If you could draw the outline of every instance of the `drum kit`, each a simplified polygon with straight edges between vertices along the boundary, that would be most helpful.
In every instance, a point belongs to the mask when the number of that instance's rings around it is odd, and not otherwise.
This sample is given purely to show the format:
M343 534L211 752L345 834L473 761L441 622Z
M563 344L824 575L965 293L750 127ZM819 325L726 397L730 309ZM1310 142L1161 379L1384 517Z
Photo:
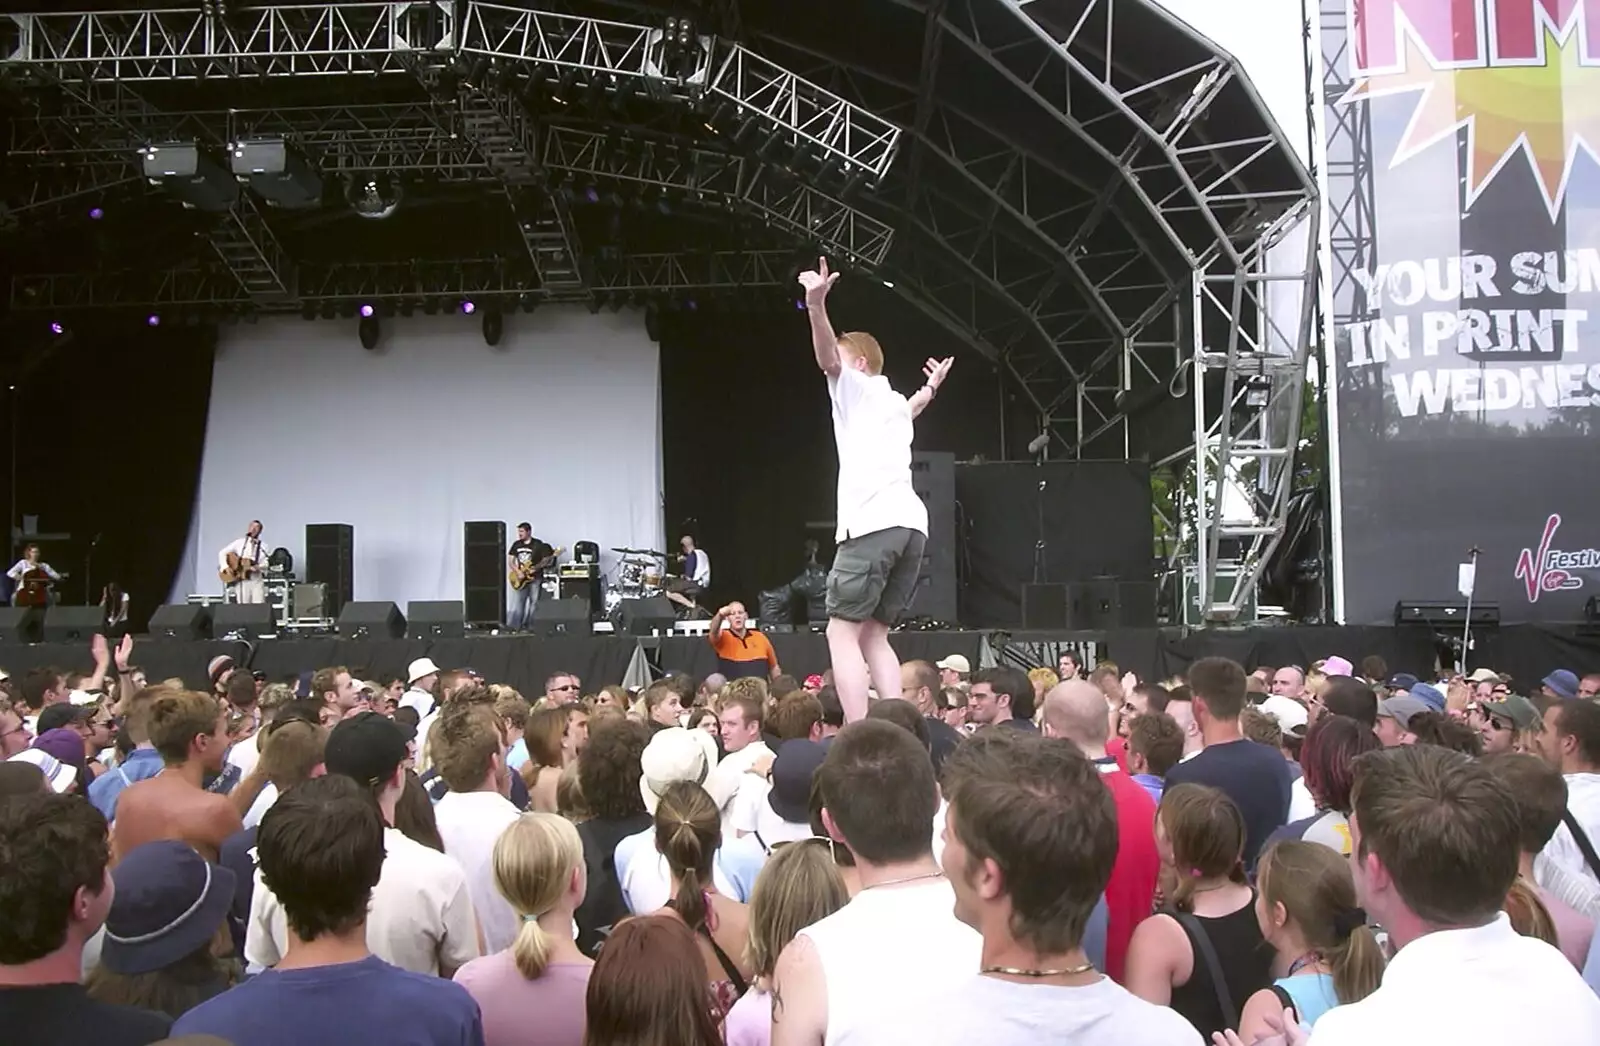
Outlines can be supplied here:
M664 568L668 554L654 550L620 547L610 549L621 556L613 578L607 585L605 597L605 611L608 618L624 599L640 599L664 595L667 578Z

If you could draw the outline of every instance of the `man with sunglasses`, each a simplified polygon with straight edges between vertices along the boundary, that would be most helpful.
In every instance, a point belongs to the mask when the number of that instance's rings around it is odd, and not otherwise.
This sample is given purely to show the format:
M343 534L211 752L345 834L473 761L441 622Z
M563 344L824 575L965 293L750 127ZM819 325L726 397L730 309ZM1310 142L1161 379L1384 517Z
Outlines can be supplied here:
M1540 723L1540 715L1537 707L1525 697L1511 693L1501 700L1482 703L1483 721L1480 731L1484 744L1484 755L1513 751L1520 732L1537 729Z

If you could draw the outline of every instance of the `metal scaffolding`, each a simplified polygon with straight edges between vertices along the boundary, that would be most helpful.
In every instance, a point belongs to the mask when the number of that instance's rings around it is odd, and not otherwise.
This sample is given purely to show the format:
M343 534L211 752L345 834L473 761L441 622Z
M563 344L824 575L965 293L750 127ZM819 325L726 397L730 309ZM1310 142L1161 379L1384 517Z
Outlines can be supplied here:
M843 46L851 27L802 24L780 5L719 4L713 23L668 36L661 9L646 0L571 0L618 13L617 20L467 0L388 3L296 4L232 12L226 19L190 11L10 15L17 47L0 57L0 80L56 92L60 103L16 120L10 158L40 186L12 198L13 215L37 214L96 185L125 184L138 143L189 138L214 145L255 137L286 137L327 173L418 172L438 181L493 183L509 198L525 258L405 262L406 266L316 265L305 259L282 281L298 302L319 306L341 294L399 300L423 293L500 293L595 301L654 290L793 285L785 251L616 257L614 248L579 242L567 194L582 184L668 191L771 231L772 238L850 260L1000 368L1057 456L1175 460L1168 445L1151 443L1143 419L1194 408L1192 443L1176 455L1191 466L1197 513L1187 547L1197 569L1188 610L1210 620L1241 606L1284 526L1299 399L1311 339L1315 250L1298 251L1301 235L1315 245L1316 188L1232 59L1148 0L872 0L873 16L920 29L918 62L863 60L871 48ZM216 81L260 88L294 77L409 86L415 100L358 103L347 93L325 105L146 112L129 84ZM14 280L14 306L131 303L139 295L95 274ZM250 301L240 288L187 270L134 281L149 304ZM615 114L642 103L679 116L677 130L620 126ZM1249 518L1223 520L1224 491L1249 461ZM1267 385L1267 424L1231 409L1235 399L1257 403ZM1240 592L1219 590L1220 561Z

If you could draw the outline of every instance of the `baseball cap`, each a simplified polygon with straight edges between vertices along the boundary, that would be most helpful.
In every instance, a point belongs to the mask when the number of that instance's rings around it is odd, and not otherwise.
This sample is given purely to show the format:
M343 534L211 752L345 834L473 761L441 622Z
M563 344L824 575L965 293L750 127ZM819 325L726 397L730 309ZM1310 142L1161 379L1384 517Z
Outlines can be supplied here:
M823 762L827 750L820 744L806 739L792 739L781 744L773 762L771 773L771 789L766 800L774 813L784 821L795 824L809 824L811 791L814 774Z
M1499 682L1499 675L1494 671L1486 667L1481 667L1472 672L1467 678L1473 683L1492 682Z
M640 788L647 810L654 815L661 794L668 785L681 781L703 783L717 762L716 743L706 730L670 727L656 732L642 752Z
M134 976L159 971L198 951L213 937L226 918L235 894L236 878L230 869L209 863L187 844L172 839L143 844L124 855L113 871L115 893L106 921L100 961L115 974Z
M69 703L57 703L43 707L34 729L40 734L87 721L95 712L91 707L74 705Z
M216 684L223 673L235 667L235 662L233 658L227 655L218 655L209 661L207 671L212 685Z
M806 677L803 685L804 689L813 691L819 690L825 685L823 678L820 674L811 674Z
M324 766L328 774L342 774L369 788L388 781L409 754L407 738L404 729L390 719L373 712L363 712L338 723L328 736L324 754Z
M1410 689L1409 695L1420 701L1431 710L1441 712L1445 710L1446 704L1445 695L1435 686L1425 683L1418 683Z
M1386 685L1388 689L1408 692L1419 683L1418 677L1409 673L1395 673L1388 680Z
M34 747L15 754L8 761L31 763L41 770L52 791L59 794L67 792L77 778L77 769L64 763L46 751Z
M430 658L424 657L412 661L407 670L407 686L414 684L420 679L431 674L437 674L441 671Z
M1487 713L1507 718L1520 730L1531 729L1540 723L1540 717L1537 707L1528 699L1520 695L1509 695L1505 700L1497 702L1485 702L1482 706Z
M968 674L971 670L968 658L959 654L952 654L937 662L936 667L942 670L951 670Z
M1402 694L1390 697L1379 701L1377 715L1395 720L1403 728L1408 729L1412 716L1432 710L1426 703L1414 697Z
M100 699L100 694L82 689L74 689L69 692L69 704L76 706L84 706L96 704Z
M40 733L35 739L30 747L47 753L61 762L73 768L77 776L87 783L86 762L83 737L75 730L68 728L57 728Z
M1322 670L1325 675L1332 677L1339 676L1348 677L1353 675L1353 665L1349 660L1338 656L1328 657L1324 662Z
M1552 672L1541 681L1543 686L1549 689L1560 698L1570 700L1577 696L1579 681L1575 673L1566 669L1559 669Z

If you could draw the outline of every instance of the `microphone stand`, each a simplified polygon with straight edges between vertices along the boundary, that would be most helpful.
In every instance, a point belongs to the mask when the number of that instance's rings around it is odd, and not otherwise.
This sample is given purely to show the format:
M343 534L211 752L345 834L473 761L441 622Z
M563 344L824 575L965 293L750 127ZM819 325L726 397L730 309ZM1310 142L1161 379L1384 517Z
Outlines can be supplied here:
M91 565L94 552L102 535L97 533L91 541L85 554L84 583L85 589L84 606L94 605L92 598Z
M1047 478L1040 478L1036 490L1036 540L1034 548L1033 584L1044 584L1047 541L1046 536L1044 499L1048 484ZM1036 469L1039 469L1042 477L1043 451L1036 456Z
M1459 670L1464 676L1467 669L1471 638L1471 616L1476 583L1476 566L1482 550L1476 546L1472 546L1468 551L1469 558L1472 569L1472 582L1466 594L1466 609L1462 640L1462 650Z

